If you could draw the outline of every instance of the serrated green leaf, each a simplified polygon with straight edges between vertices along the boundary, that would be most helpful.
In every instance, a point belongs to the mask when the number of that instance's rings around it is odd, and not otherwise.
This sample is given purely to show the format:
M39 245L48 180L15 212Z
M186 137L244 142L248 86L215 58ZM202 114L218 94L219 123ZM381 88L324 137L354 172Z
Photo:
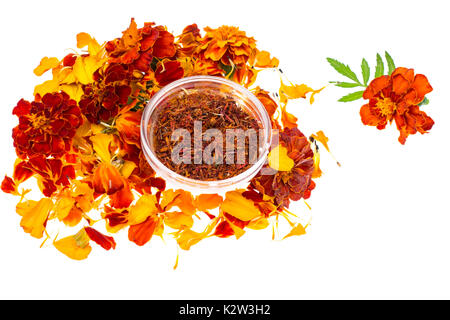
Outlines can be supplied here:
M386 50L385 52L385 57L387 62L388 68L388 75L391 75L392 73L395 69L395 64L392 58L388 52Z
M423 101L421 103L420 102L418 106L428 105L429 104L429 100L426 96Z
M357 100L361 98L362 98L364 91L358 91L349 94L345 96L344 96L337 101L341 102L348 102Z
M370 69L369 65L365 59L363 58L361 65L362 74L363 78L364 84L365 85L367 86L369 78L370 78Z
M351 70L349 66L342 63L335 59L331 58L327 58L327 60L330 64L337 72L350 79L354 81L359 84L360 84L360 82L357 77L355 73Z
M357 83L343 82L337 82L336 81L335 86L343 88L352 88L356 87L361 86L361 85Z
M377 52L377 63L375 73L375 78L377 78L383 75L384 73L384 64L382 59L380 55Z

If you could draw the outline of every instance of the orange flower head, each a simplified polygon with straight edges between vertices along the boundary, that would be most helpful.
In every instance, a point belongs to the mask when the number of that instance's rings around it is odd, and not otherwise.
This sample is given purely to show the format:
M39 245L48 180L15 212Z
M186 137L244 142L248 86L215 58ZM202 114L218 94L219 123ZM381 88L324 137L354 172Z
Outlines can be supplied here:
M389 76L385 75L374 79L364 91L363 98L370 101L360 109L361 121L366 125L375 126L380 130L385 128L387 124L395 121L398 130L400 131L399 142L404 144L408 135L418 133L425 133L433 127L434 121L424 112L419 109L419 105L424 99L426 94L433 90L426 77L421 74L414 75L414 70L405 68L399 67Z
M274 175L264 175L258 174L251 182L251 187L269 196L274 197L275 205L281 205L285 207L289 206L290 200L296 201L302 198L307 199L310 195L311 191L315 186L312 180L312 176L314 169L314 154L310 146L308 139L296 128L286 128L280 134L280 143L287 151L287 155L293 162L291 169L287 171L274 171Z
M238 27L230 26L221 26L220 28L214 29L207 27L205 28L206 34L202 40L202 44L199 48L199 54L206 59L210 59L217 62L220 62L225 65L232 65L230 64L241 65L246 64L250 57L255 53L256 45L255 39L251 37L247 37L245 32L238 29Z
M19 117L19 124L13 130L14 147L19 158L23 159L37 155L60 157L71 150L72 143L72 139L75 134L76 130L83 122L80 110L75 100L70 99L68 95L64 92L58 93L49 93L45 95L39 101L39 97L31 103L23 99L19 101L17 105L13 110L13 114Z
M154 23L145 23L143 28L138 29L134 19L132 19L129 28L123 32L123 37L110 41L106 44L105 48L109 56L109 62L130 65L132 69L147 73L151 72L151 64L154 57L158 59L169 58L173 57L176 52L176 47L174 43L174 36L170 33L162 26L154 26Z

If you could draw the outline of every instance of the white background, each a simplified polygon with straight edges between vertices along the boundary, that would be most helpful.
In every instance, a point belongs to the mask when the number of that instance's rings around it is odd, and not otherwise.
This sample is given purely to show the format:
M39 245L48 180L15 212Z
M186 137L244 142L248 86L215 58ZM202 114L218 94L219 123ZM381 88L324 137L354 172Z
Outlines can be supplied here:
M140 27L146 20L165 25L177 34L187 25L195 22L200 26L236 25L258 40L259 48L268 50L280 59L282 68L290 80L318 88L333 80L343 80L324 60L329 56L342 60L358 71L362 57L366 58L374 71L375 54L388 49L398 66L410 67L427 76L435 91L428 95L431 103L423 109L437 122L429 134L410 136L404 147L397 142L398 132L393 126L381 131L361 125L359 112L362 101L338 104L337 99L351 90L329 87L317 96L315 105L310 106L305 100L294 103L288 109L300 117L300 128L307 134L323 129L329 137L332 150L343 166L339 169L326 153L322 153L323 178L319 179L309 203L312 207L313 220L307 236L272 242L270 231L250 232L241 239L207 239L181 255L178 270L172 270L176 255L175 246L155 238L143 249L127 241L126 232L117 238L119 248L108 253L95 245L88 260L80 262L69 260L50 245L38 249L41 242L25 234L19 226L20 218L15 212L16 197L0 194L0 298L83 298L214 299L375 298L450 298L450 213L448 201L450 176L448 143L449 111L449 8L446 1L289 1L60 1L41 1L26 2L10 1L3 3L0 15L1 40L0 69L1 114L0 119L1 170L11 175L15 156L10 132L17 120L10 112L20 98L32 99L33 86L42 81L31 73L43 56L63 56L75 47L75 34L88 31L100 41L109 40L121 35L133 16ZM308 209L301 203L290 209L300 213Z

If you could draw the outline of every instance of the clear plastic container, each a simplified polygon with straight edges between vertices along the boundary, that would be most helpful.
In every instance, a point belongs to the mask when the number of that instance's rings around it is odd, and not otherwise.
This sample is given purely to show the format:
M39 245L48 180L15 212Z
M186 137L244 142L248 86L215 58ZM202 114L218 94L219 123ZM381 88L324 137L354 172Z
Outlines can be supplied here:
M266 160L270 148L272 137L272 130L270 118L265 108L259 100L249 91L245 88L231 81L220 77L206 76L195 76L184 78L176 81L164 87L154 95L145 108L143 114L141 122L141 143L144 154L151 167L155 170L156 174L166 180L171 187L184 189L196 193L218 193L227 191L238 188L246 188L250 180L260 171ZM262 129L260 130L259 149L257 161L246 170L238 175L223 180L207 181L192 179L179 174L171 170L160 161L154 152L154 141L153 136L154 124L158 116L158 108L162 106L167 99L183 93L191 89L198 91L202 89L215 90L232 95L238 104L258 121Z

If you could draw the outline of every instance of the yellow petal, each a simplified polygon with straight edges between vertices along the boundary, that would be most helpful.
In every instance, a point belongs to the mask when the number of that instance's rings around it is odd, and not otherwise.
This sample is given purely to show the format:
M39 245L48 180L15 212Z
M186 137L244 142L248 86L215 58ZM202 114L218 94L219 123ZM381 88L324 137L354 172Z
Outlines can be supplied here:
M221 206L221 210L243 221L249 221L257 217L261 216L261 213L251 200L247 199L241 193L246 190L237 190L231 191L226 193L224 201Z
M294 161L288 155L288 149L281 145L278 145L278 146L271 150L268 156L268 158L269 166L274 169L278 171L290 171L294 166Z
M75 201L72 197L63 196L62 198L58 200L55 206L55 209L56 215L60 221L61 221L66 218L69 214L75 203Z
M177 234L177 242L180 248L184 250L188 250L194 245L201 241L201 240L205 238L205 235L202 233L198 233L189 229L186 229Z
M111 156L109 148L111 143L113 140L113 136L108 134L100 133L99 133L89 138L93 144L93 147L96 154L102 161L106 163L110 163L111 161Z
M134 162L126 160L122 166L120 170L121 173L124 178L128 178L131 174L133 171L137 166Z
M34 96L35 95L39 94L41 97L45 95L46 93L50 93L59 91L59 83L57 80L51 79L53 80L48 80L43 83L39 85L35 86L34 92Z
M22 218L20 225L26 233L30 233L30 235L36 238L42 238L45 227L45 224L49 215L50 211L53 207L53 203L51 199L47 198L44 198L39 201L28 207L25 211L21 212Z
M278 67L279 63L279 60L275 57L271 58L269 52L265 51L259 51L256 56L256 62L255 66L261 68L273 68Z
M81 85L77 84L64 84L60 86L60 89L67 93L70 97L72 99L78 102L80 101L81 97L83 94L83 90Z
M89 56L85 57L79 56L76 60L73 66L73 73L78 81L83 84L88 84L93 82L93 75L96 70L102 65L102 62L98 60L93 56Z
M263 217L260 218L250 222L246 227L254 230L261 230L266 228L269 226L269 222L267 218Z
M59 240L54 242L55 248L70 258L76 260L82 260L86 259L91 252L92 248L89 244L89 238L83 228L77 234L63 238Z
M51 58L45 57L41 59L40 63L34 70L34 74L38 76L40 76L46 72L47 71L58 66L60 62L58 58L53 57Z
M306 234L306 230L304 226L299 223L282 239L285 239L292 236L298 236Z
M158 213L158 209L156 206L157 202L156 195L146 194L141 196L134 206L130 208L128 219L129 225L133 225L141 223L145 221L149 216L154 215Z
M77 33L76 39L77 37L77 48L81 48L80 49L88 45L92 39L92 38L88 33L82 32L78 34Z
M193 219L191 215L186 214L182 212L166 212L165 214L164 223L168 226L174 229L189 228L193 227Z

